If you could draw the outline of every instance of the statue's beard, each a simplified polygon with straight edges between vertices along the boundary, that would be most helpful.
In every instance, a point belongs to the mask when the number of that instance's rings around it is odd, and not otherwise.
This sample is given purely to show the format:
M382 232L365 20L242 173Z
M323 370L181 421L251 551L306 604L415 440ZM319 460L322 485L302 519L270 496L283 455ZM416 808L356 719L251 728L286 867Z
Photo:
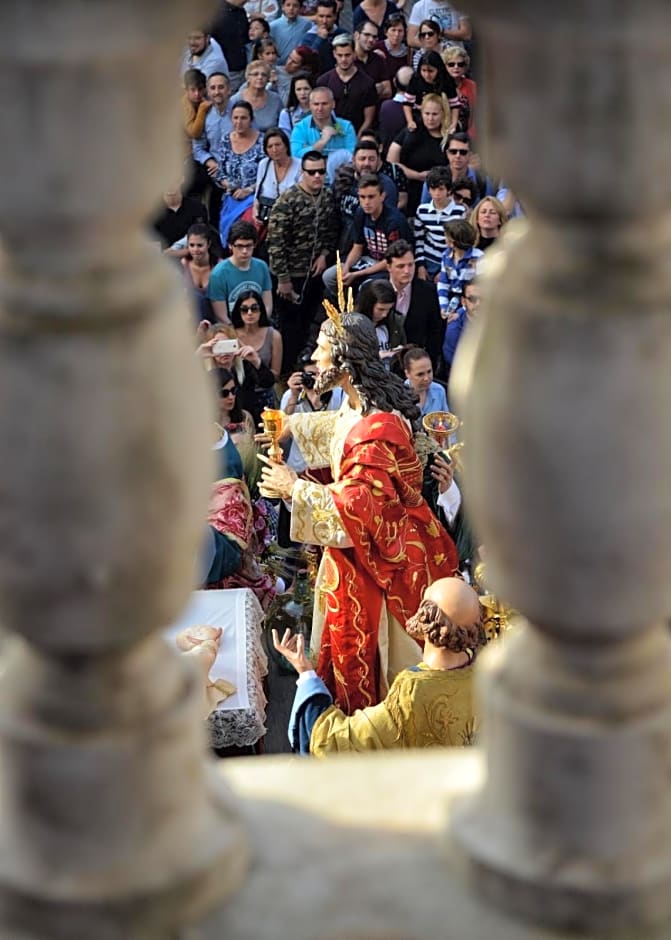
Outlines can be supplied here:
M332 366L332 367L319 373L316 378L314 387L317 394L322 395L336 387L340 382L344 374L342 370Z

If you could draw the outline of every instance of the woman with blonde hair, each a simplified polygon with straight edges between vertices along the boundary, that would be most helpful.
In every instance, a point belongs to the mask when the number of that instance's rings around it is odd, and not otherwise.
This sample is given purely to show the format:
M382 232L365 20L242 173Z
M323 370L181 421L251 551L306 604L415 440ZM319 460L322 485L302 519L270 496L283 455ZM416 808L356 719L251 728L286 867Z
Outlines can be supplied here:
M270 367L266 365L258 351L248 344L241 345L234 327L222 324L217 324L208 328L204 338L197 350L197 354L203 359L206 370L217 367L229 370L235 377L237 384L237 400L240 407L252 415L254 428L259 423L261 409L258 405L256 389L274 389L275 377ZM217 342L225 339L233 340L234 344L224 351L217 349Z
M484 252L499 236L503 227L506 223L508 218L506 210L502 202L494 196L485 196L475 207L472 212L469 221L476 231L477 235L475 246Z
M247 102L253 108L253 122L256 129L263 133L271 127L277 126L280 113L283 107L282 99L277 92L270 90L266 87L271 77L271 69L265 61L255 60L250 62L245 71L246 82L241 89L231 100L232 109L239 102Z
M470 139L474 140L476 135L475 112L477 97L477 84L473 79L465 77L470 65L470 57L464 48L456 44L450 44L442 51L442 58L449 75L455 82L459 106L459 113L457 129L468 134Z
M446 156L444 151L450 126L450 112L446 98L441 95L430 93L425 96L420 107L421 124L414 130L406 129L402 130L390 145L387 155L388 163L399 165L408 179L408 198L407 215L414 215L421 199L422 187L429 170L433 167L446 165Z

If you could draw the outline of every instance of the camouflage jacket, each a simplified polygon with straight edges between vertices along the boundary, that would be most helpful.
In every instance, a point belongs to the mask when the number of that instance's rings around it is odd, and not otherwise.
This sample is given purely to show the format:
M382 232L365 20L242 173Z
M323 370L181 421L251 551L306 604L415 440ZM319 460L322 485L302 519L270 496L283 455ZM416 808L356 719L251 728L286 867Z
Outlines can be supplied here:
M280 280L286 280L292 277L303 277L308 273L313 262L321 254L329 255L334 252L337 244L339 225L334 196L330 188L325 186L319 196L314 197L307 193L300 185L296 184L280 195L273 205L269 218L267 242L270 270Z

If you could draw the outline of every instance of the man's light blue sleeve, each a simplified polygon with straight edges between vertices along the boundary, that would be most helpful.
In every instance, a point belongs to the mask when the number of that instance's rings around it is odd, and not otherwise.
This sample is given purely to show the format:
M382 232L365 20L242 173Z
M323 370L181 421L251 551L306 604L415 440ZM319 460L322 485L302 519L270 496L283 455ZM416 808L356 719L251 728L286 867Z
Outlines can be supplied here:
M309 123L309 119L305 117L305 121L300 121L294 128L291 134L291 152L293 157L301 158L305 152L311 148L308 142L306 131L305 122Z
M316 673L312 672L303 676L297 684L297 689L289 720L288 736L292 749L295 753L309 754L309 744L311 732L315 722L325 710L332 705L332 698L326 686Z
M344 145L345 149L349 150L353 153L354 149L356 145L356 133L354 127L348 120L346 123L345 143Z

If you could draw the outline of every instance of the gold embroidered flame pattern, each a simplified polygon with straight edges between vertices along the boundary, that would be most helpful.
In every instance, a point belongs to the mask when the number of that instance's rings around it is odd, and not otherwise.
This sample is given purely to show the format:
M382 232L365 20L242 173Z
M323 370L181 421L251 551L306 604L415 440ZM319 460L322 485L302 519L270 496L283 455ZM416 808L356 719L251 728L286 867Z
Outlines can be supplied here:
M296 541L340 548L350 547L353 543L343 526L329 489L323 485L305 480L298 480L294 487L292 497L291 538Z
M314 469L331 466L331 448L338 412L334 411L321 412L291 415L288 421L289 427L308 467Z

